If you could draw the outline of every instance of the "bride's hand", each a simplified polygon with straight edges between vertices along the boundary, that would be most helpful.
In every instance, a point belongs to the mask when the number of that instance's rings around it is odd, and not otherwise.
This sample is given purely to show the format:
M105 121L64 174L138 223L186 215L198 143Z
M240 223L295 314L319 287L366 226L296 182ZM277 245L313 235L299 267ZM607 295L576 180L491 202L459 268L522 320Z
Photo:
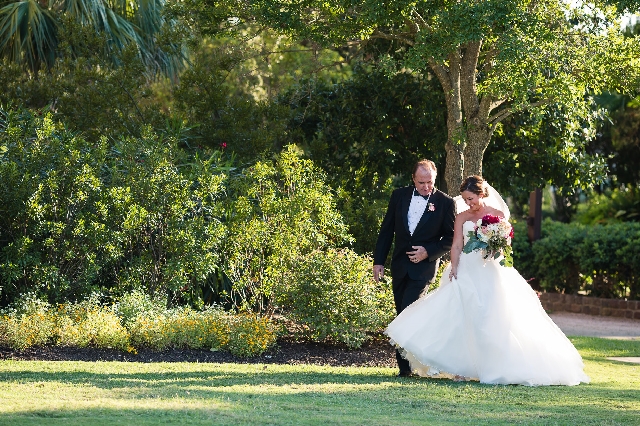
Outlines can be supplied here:
M451 268L449 275L449 279L451 282L453 278L456 278L457 280L457 270L456 270L453 268Z

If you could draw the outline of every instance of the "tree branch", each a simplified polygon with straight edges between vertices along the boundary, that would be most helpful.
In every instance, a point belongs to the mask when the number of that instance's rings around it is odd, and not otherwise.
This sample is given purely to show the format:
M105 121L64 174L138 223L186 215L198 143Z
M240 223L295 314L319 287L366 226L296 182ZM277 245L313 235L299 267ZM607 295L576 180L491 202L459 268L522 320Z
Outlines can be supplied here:
M414 41L410 38L409 38L402 34L392 35L394 34L388 34L384 33L379 30L375 30L373 34L372 34L370 38L378 38L395 41L400 41L409 45L412 46L414 45ZM409 35L411 34L406 34Z
M421 28L424 29L428 29L429 27L428 23L424 20L424 18L416 11L418 10L413 10L412 13L417 19L418 23L417 25Z
M506 108L489 117L487 121L492 124L497 124L506 118L510 116L515 112L516 112L515 108ZM553 100L549 98L550 99L544 99L540 101L532 103L528 105L521 110L525 110L539 106L546 105L550 104Z
M480 117L488 117L492 110L493 110L504 103L506 99L495 100L492 96L487 94L487 95L482 96L480 103L478 115Z
M433 58L428 58L428 62L431 68L440 82L442 86L444 93L446 94L450 93L452 89L449 74L449 69L445 65L437 63Z
M418 25L412 20L408 18L406 18L405 21L406 25L411 29L410 34L414 36L418 33L420 29Z
M461 80L460 76L461 72L461 56L460 47L451 52L448 57L449 63L449 71L448 75L451 89L447 92L445 94L447 98L448 114L448 121L454 126L452 127L448 125L450 132L457 131L463 122L463 111L461 95ZM464 139L457 138L453 137L459 142L464 142ZM464 149L464 146L458 146L458 149ZM452 133L450 137L454 136Z
M492 60L498 55L500 51L498 49L492 48L484 54L482 58L483 62L483 64L481 68L489 70L492 68L493 64L492 65Z

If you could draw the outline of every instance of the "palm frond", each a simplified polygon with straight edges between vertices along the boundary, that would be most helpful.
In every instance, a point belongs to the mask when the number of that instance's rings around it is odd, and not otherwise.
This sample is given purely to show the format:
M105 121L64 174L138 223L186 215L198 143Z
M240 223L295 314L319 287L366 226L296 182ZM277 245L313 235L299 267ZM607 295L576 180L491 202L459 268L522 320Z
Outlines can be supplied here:
M0 9L0 51L2 55L14 62L27 64L32 71L37 71L43 62L48 66L52 66L55 58L55 52L58 41L57 36L57 23L49 10L43 9L35 0L24 0L9 4Z
M50 7L60 12L67 14L83 26L92 26L97 29L103 28L107 26L107 7L103 0L64 0L53 3L52 1Z
M7 4L0 8L0 55L14 62L25 63L35 72L43 62L50 66L54 63L58 42L57 33L60 23L56 20L65 15L84 27L91 28L106 37L108 49L105 53L117 65L119 55L126 46L134 44L150 75L162 73L174 78L184 66L186 55L184 46L170 44L164 49L159 47L158 40L164 25L169 25L162 15L166 0L52 0L44 7L39 4L37 0L20 0Z

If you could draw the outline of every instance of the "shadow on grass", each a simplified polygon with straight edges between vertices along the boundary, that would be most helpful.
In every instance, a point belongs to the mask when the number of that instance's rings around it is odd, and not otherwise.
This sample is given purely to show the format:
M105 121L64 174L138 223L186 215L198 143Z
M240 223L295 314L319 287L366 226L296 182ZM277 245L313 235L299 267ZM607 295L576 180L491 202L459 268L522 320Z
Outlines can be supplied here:
M254 387L259 394L264 386L279 387L300 387L300 392L304 392L303 387L321 388L325 385L332 385L340 387L352 387L354 392L360 392L364 389L373 387L407 389L428 389L439 388L451 391L470 390L521 393L531 394L544 391L547 396L569 394L580 394L586 397L599 397L609 395L613 392L620 395L628 392L633 401L637 401L640 396L640 383L637 388L621 389L613 389L605 384L594 383L575 386L549 386L531 387L516 385L489 385L476 382L457 382L446 379L418 378L400 378L378 369L364 373L301 371L290 372L274 371L267 365L240 371L236 368L225 371L223 364L216 369L203 368L199 371L176 372L172 371L159 372L117 373L107 372L101 373L86 371L63 371L54 373L43 371L16 371L3 373L3 381L19 383L54 383L75 384L109 390L144 388L144 393L151 389L163 391L170 387L181 389L196 387L215 393L221 389L231 387ZM595 362L603 364L619 363L598 358Z
M572 338L586 360L601 371L599 378L591 384L572 387L559 386L547 387L502 386L419 378L395 378L393 368L336 368L313 366L288 366L268 364L144 364L109 362L105 363L10 362L2 368L2 388L16 390L12 412L0 410L0 425L99 425L132 424L139 426L166 424L274 425L339 425L508 424L560 424L575 425L637 424L640 417L640 385L625 377L628 369L603 357L637 353L640 342L626 342L589 338ZM39 400L27 400L35 395Z
M0 425L45 424L77 425L132 424L143 426L150 424L202 424L313 425L340 424L344 425L431 424L635 424L639 415L640 388L613 387L604 382L572 387L559 386L547 387L499 386L434 379L412 378L399 379L392 375L392 369L331 369L258 365L187 365L188 371L171 371L171 366L163 365L154 366L152 371L128 372L124 363L54 365L58 371L47 371L51 363L43 363L33 368L31 363L24 363L29 370L2 371L5 388L14 384L28 388L69 389L69 393L59 402L55 394L41 404L32 402L22 405L9 416L0 409ZM105 401L103 406L96 406L90 401L93 393ZM85 403L87 408L76 408Z

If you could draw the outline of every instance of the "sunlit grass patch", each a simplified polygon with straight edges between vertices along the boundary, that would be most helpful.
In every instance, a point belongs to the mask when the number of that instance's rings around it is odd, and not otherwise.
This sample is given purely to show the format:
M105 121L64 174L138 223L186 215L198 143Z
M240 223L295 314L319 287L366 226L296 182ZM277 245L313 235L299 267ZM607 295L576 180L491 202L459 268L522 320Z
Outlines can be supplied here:
M571 338L585 358L586 371L593 381L589 384L571 387L559 386L545 387L497 386L430 379L397 379L392 368L338 367L307 365L171 363L69 362L0 361L0 401L0 424L23 425L39 424L90 425L136 424L141 426L149 424L292 425L346 425L503 424L632 425L640 418L640 366L606 360L606 356L637 355L640 350L639 341L615 341L593 338Z

